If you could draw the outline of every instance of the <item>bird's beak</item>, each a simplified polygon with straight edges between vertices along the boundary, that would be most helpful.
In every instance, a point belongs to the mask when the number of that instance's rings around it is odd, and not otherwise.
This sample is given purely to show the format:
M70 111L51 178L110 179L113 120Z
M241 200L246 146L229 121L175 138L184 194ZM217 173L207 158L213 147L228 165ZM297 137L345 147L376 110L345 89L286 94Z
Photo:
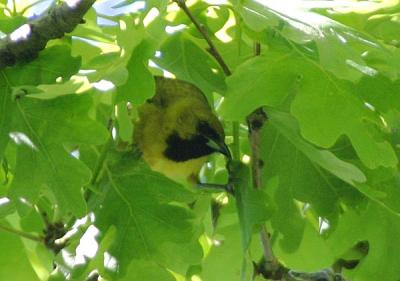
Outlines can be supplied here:
M214 150L221 153L227 157L228 159L232 159L232 157L230 151L228 147L224 142L220 143L215 141L215 140L209 138L207 144L210 147Z
M228 147L225 143L222 143L222 145L220 147L221 150L219 151L224 155L230 160L232 159L232 156L230 151Z

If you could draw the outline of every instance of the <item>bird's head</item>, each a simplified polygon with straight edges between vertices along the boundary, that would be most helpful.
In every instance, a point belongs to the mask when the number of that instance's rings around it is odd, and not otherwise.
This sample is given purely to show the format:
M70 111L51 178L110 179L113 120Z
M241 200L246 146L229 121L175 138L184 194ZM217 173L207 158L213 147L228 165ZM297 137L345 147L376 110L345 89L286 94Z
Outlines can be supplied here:
M191 99L187 99L172 105L167 115L166 123L167 137L166 141L167 147L164 153L166 157L179 162L208 155L214 152L218 152L223 154L230 159L231 155L224 141L225 136L223 128L219 120L212 112L209 106L201 102L197 102Z

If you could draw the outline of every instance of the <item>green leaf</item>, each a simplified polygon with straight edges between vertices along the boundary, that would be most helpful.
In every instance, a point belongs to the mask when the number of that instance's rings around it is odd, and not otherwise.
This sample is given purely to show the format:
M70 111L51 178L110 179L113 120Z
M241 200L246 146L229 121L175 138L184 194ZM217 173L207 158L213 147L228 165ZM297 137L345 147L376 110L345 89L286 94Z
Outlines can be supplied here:
M116 237L109 251L110 255L116 259L117 266L109 269L112 274L121 276L125 275L131 260L140 260L153 261L164 267L171 268L178 272L187 269L188 264L196 264L200 261L202 254L201 248L197 241L199 233L198 228L194 223L196 218L192 212L181 204L170 204L174 201L189 202L193 199L192 194L176 183L150 170L142 163L129 156L125 156L115 164L111 171L107 170L107 181L103 183L106 190L103 201L96 211L96 226L105 234L112 225L117 229ZM175 268L181 259L186 261L184 268Z
M81 188L88 183L90 176L90 171L83 163L69 154L62 145L69 144L102 144L107 140L108 136L107 130L100 124L88 118L88 111L93 102L88 95L69 95L50 100L42 100L23 98L16 101L18 109L15 118L13 138L18 145L16 170L18 171L10 188L10 194L18 202L18 197L25 197L30 203L35 203L41 194L50 195L50 199L58 204L60 215L70 213L81 216L85 211L85 204L81 192Z
M334 256L318 229L318 217L326 218L333 228L338 219L342 202L354 201L352 197L363 198L354 186L359 181L366 181L366 176L355 166L341 160L329 151L318 149L305 141L300 135L295 119L289 115L269 108L267 113L269 117L261 134L260 153L265 165L263 180L265 192L272 198L275 211L271 219L271 227L269 231L274 234L273 240L278 240L274 245L274 252L286 266L306 271L314 271L328 266L334 262ZM308 206L306 211L303 202Z
M88 117L88 112L93 104L92 98L88 95L67 95L51 100L41 100L29 98L24 98L18 101L18 113L19 119L16 123L14 129L26 133L30 138L39 148L41 143L46 144L73 143L84 144L103 144L108 138L108 133L106 128L98 122L94 121Z
M397 169L380 168L373 170L366 170L365 173L368 179L367 183L358 185L358 189L372 199L382 207L395 214L400 214L400 175Z
M284 264L290 268L294 269L298 269L303 271L312 272L317 271L323 268L329 267L334 261L335 256L333 254L329 244L327 243L311 224L307 222L304 226L304 229L302 235L301 240L298 247L295 252L291 252L285 251L285 249L281 247L274 247L274 252Z
M20 15L15 15L9 18L0 19L0 31L6 34L9 34L25 23L27 22L27 18L24 17Z
M367 167L374 168L381 166L393 167L397 164L398 160L391 145L386 141L383 132L384 125L378 115L367 107L362 99L354 94L356 90L355 85L346 81L337 79L319 67L312 61L293 54L282 54L270 52L268 55L254 59L238 68L237 74L233 74L232 79L228 79L228 91L225 98L225 103L221 109L222 115L228 119L241 120L255 108L265 105L278 107L291 91L295 95L291 107L292 114L298 119L302 135L311 142L326 148L331 147L341 135L347 135L360 158ZM249 85L247 75L259 77ZM245 99L246 103L241 102Z
M367 102L374 107L377 111L381 113L385 113L391 110L398 110L400 107L400 98L398 94L397 94L400 90L400 80L391 81L391 80L382 75L377 75L372 77L368 76L363 77L355 89L356 93L362 97Z
M314 9L325 9L324 1L309 3L306 1L299 1L289 6L281 4L277 2L261 2L252 0L248 0L236 5L236 9L244 18L247 25L255 31L260 32L265 28L269 28L285 37L292 45L292 41L302 44L313 41L317 46L320 63L325 69L333 73L336 77L354 82L359 80L363 74L372 75L376 74L376 70L368 66L364 58L364 52L373 50L377 52L386 54L385 62L388 63L395 57L394 53L387 49L376 40L354 29L339 23L329 18L316 13ZM393 69L398 75L399 71L395 66Z
M117 96L117 102L121 101L130 102L135 105L139 105L144 103L146 99L150 98L155 92L155 83L153 75L150 72L147 67L148 58L146 48L151 48L143 41L135 50L132 55L127 64L127 69L129 74L127 82L120 87L118 87Z
M247 274L242 272L243 265L245 262L243 256L243 241L241 237L241 231L237 215L233 209L234 205L233 200L228 205L224 205L221 209L217 227L214 237L205 240L210 244L211 248L208 253L203 262L201 276L202 280L213 281L251 280L252 268ZM257 252L255 250L254 255L256 256ZM249 266L251 269L251 264Z
M127 274L120 280L124 281L139 280L147 280L168 281L176 281L172 274L165 269L154 263L147 261L133 261L130 265Z
M280 105L290 92L295 90L298 82L295 71L288 71L288 67L282 66L291 62L293 55L284 53L280 54L274 53L270 53L265 56L260 56L250 59L239 65L231 76L227 78L227 90L225 93L225 99L220 109L220 114L225 118L232 120L244 120L245 117L256 108L263 105L274 106Z
M29 85L50 84L55 83L57 78L62 78L64 82L79 70L81 58L76 57L72 57L70 47L67 45L55 45L44 50L40 53L38 58L28 63L21 63L11 68L4 70L4 72L7 77L8 81L12 86Z
M268 157L266 161L274 166L274 169L270 169L271 175L267 176L272 178L277 175L289 177L294 181L293 185L296 189L293 193L297 200L299 200L310 203L316 208L317 212L320 216L324 216L332 214L333 209L329 209L337 203L326 200L330 199L336 201L338 196L342 198L345 202L349 201L347 197L358 193L350 190L350 185L357 189L363 194L394 212L399 212L398 204L397 179L397 174L391 169L361 170L354 165L343 161L329 151L317 149L301 138L296 121L288 114L274 110L271 107L268 111L269 118L268 123L274 128L268 128L265 134L267 143L265 147L270 147L273 139L273 149L266 149ZM289 157L284 155L279 151L285 151L285 155L291 154L296 155L296 162L282 160ZM291 166L299 166L291 172ZM338 180L339 179L349 184L346 185ZM280 165L279 171L274 172Z
M359 157L366 166L373 169L380 166L393 167L399 162L391 145L386 141L381 128L384 127L378 115L369 109L360 98L354 95L355 89L354 85L345 81L336 79L325 72L305 61L299 61L302 65L301 70L303 74L301 89L292 104L291 110L293 114L299 121L302 133L305 138L323 147L330 147L343 134L348 136Z
M111 81L117 86L124 84L127 78L127 72L126 67L132 56L131 56L136 47L140 44L145 37L145 29L141 26L135 26L129 22L133 19L127 18L121 20L120 24L124 26L124 28L116 27L110 27L109 29L114 32L119 46L113 53L109 51L105 54L101 53L89 61L86 66L89 69L94 69L97 71L87 76L92 81L98 81L103 79Z
M317 220L314 218L308 218L301 211L301 205L297 203L294 199L297 187L290 184L290 178L282 178L278 178L283 182L279 186L271 180L266 187L266 192L273 198L275 205L275 211L271 221L271 227L269 231L274 234L273 240L277 240L273 247L274 252L279 260L289 267L304 271L316 271L322 268L329 267L334 261L334 256L331 250L318 230ZM324 202L331 201L328 197ZM325 196L320 193L319 198ZM327 209L332 209L332 207L327 207Z
M177 78L191 82L200 88L203 92L208 93L215 91L221 92L225 88L224 77L222 70L212 57L203 50L184 33L179 32L169 37L161 47L161 56L154 58L154 61L163 68L174 74Z
M0 231L0 250L3 254L0 257L0 279L3 280L14 281L27 280L38 281L40 280L33 268L30 262L28 257L27 252L21 240L17 235L3 231ZM9 227L11 227L3 219L1 223Z
M278 187L277 193L278 195L281 189L284 194L289 193L288 197L285 201L291 198L304 202L310 203L312 207L316 210L319 216L333 218L337 215L339 199L344 188L346 190L352 189L348 184L355 184L359 181L363 182L367 179L364 174L354 166L339 159L333 154L328 151L317 149L300 137L296 123L288 114L270 111L270 118L262 134L261 153L263 161L268 164L268 169L265 169L264 174L267 190L270 185ZM359 192L353 190L351 194ZM347 181L347 185L342 181ZM346 192L342 196L347 196ZM284 209L284 202L282 206Z
M90 171L83 163L71 156L64 150L62 146L56 145L40 146L40 152L25 145L18 146L16 175L10 188L10 197L20 204L18 198L24 198L31 203L36 203L40 195L48 195L56 205L60 215L73 214L77 216L81 216L86 213L86 208L81 189L85 185L89 182L90 176Z
M122 102L117 105L118 111L117 122L118 120L118 137L122 140L126 142L132 142L133 130L133 125L132 118L129 113L127 108L127 104L126 102Z
M69 79L67 82L58 84L45 84L39 85L36 90L40 92L38 93L34 93L30 94L28 91L28 97L40 99L52 99L65 95L74 94L79 91L84 82L80 82ZM24 88L23 86L22 89Z
M348 211L343 217L338 227L329 238L332 250L333 249L339 257L344 254L359 241L368 241L369 246L369 250L366 256L360 262L354 270L346 271L346 275L348 275L351 280L360 281L368 280L373 281L387 280L388 281L397 281L400 274L400 269L397 265L397 261L398 253L400 249L397 243L392 243L400 234L400 217L391 214L374 203L371 202L366 209L358 212L354 211ZM376 270L377 268L385 270Z
M342 27L337 30L325 31L323 40L317 40L316 42L319 53L320 64L328 71L332 72L338 78L354 81L358 81L363 75L361 74L374 75L378 72L375 69L368 67L361 55L361 52L352 46L350 45L354 39L346 34L352 32ZM341 41L341 37L346 38L346 45ZM355 40L358 40L362 38L358 33ZM333 52L336 55L332 55Z
M358 183L365 182L367 179L363 172L354 165L343 161L338 158L330 151L318 149L308 143L302 138L301 138L297 122L293 117L286 113L277 111L272 109L267 109L269 118L268 123L272 125L277 132L279 132L280 136L285 138L299 151L295 154L301 153L305 155L310 161L324 169L328 172L332 174L351 185Z
M392 14L386 14L376 15L369 18L364 28L371 34L378 38L389 42L393 40L400 40L400 36L398 32L396 32L400 29L399 13L394 13Z

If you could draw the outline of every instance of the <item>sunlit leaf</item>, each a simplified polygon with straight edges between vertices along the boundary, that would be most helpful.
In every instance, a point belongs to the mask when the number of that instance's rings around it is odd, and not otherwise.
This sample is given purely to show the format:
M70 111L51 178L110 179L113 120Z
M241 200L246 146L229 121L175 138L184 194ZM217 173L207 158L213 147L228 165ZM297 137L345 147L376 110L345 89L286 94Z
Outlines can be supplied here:
M291 106L292 113L299 121L302 135L312 142L323 147L331 147L341 135L346 134L350 139L359 156L366 166L372 168L380 166L394 166L398 161L393 149L385 139L380 128L384 126L378 116L366 106L361 98L353 94L357 88L351 83L335 78L310 60L305 59L293 54L282 54L273 56L256 57L238 69L236 73L228 81L228 89L225 106L222 110L223 115L230 119L241 120L250 112L261 105L278 106L291 93L296 93ZM250 68L260 77L250 85L244 80L238 79L245 76ZM245 96L247 103L240 106L238 106Z
M385 60L387 64L393 59L394 55L377 41L369 37L358 31L317 13L310 9L326 8L330 7L331 1L314 1L314 4L307 1L292 1L289 6L281 1L263 1L249 0L239 4L235 7L243 17L247 25L254 30L259 32L267 28L270 28L281 34L289 40L296 42L300 34L303 35L298 43L304 43L308 41L313 41L317 46L321 65L327 70L333 73L339 78L354 81L359 80L363 74L372 75L377 72L373 68L369 67L363 57L364 52L372 50L388 54ZM394 69L397 73L398 78L398 71Z
M55 83L57 78L65 80L69 79L71 75L75 74L78 70L80 66L80 57L71 57L69 45L57 45L46 49L40 53L39 57L31 62L27 63L22 63L12 68L6 69L4 72L7 77L8 83L13 86L22 85L34 85Z
M367 209L360 213L349 211L343 217L341 222L336 230L329 239L333 249L338 256L345 254L351 248L361 241L367 241L369 246L366 255L360 262L354 270L345 272L350 278L357 281L366 280L376 281L384 279L390 281L394 281L398 279L399 273L399 268L395 265L399 250L397 244L393 244L391 237L395 237L399 235L400 231L400 221L399 217L387 213L387 211L381 208L376 203L372 203L367 206ZM385 268L385 271L374 270L376 267Z
M96 225L101 231L106 232L112 224L117 228L116 239L109 250L109 254L116 259L114 268L111 264L108 268L115 275L125 274L129 263L131 259L149 261L153 260L162 265L174 267L183 253L187 261L198 262L202 255L200 246L195 242L198 229L193 223L195 219L194 214L182 205L168 204L173 201L191 200L192 196L179 185L151 171L144 165L130 157L124 157L112 170L107 172L108 179L105 183L106 192L103 201L96 212L97 221ZM191 251L187 252L188 247Z
M208 54L183 33L176 33L167 40L161 47L161 56L154 59L157 64L176 75L177 78L191 82L207 93L218 90L219 91L223 90L225 85L222 71L218 65L209 54Z
M87 112L91 102L89 96L71 96L73 95L47 101L43 101L25 98L17 102L18 106L14 137L14 141L19 145L17 155L17 166L18 174L15 178L10 191L14 198L23 197L34 204L42 192L46 195L46 186L55 197L51 199L56 201L61 213L72 213L82 215L85 210L85 205L80 189L89 182L90 172L84 164L72 156L62 147L62 143L77 143L98 144L104 142L108 136L104 127L87 117Z
M136 105L143 104L145 100L151 97L155 92L155 84L153 75L150 72L147 67L149 57L146 48L150 48L149 44L146 44L146 42L142 42L135 50L132 54L130 59L127 65L128 75L128 79L125 84L118 88L117 97L117 101L121 101L130 102Z

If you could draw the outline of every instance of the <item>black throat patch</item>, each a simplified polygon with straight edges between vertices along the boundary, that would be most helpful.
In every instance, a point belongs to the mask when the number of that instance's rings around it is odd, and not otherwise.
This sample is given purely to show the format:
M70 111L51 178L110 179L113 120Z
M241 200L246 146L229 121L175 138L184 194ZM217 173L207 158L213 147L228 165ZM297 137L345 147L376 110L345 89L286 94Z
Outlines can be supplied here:
M166 141L167 147L165 151L164 150L164 155L169 159L177 162L181 162L193 159L211 154L216 151L207 145L208 139L201 135L196 135L190 139L182 139L177 132L175 132L169 136Z

